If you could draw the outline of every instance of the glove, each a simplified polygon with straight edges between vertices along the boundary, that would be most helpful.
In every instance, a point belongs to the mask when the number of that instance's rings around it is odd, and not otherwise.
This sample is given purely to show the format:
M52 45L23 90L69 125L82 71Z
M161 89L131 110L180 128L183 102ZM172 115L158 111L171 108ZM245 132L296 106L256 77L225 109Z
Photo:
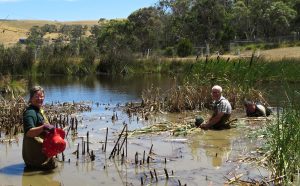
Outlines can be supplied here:
M55 128L53 125L48 124L44 124L43 127L44 132L51 133L53 133Z

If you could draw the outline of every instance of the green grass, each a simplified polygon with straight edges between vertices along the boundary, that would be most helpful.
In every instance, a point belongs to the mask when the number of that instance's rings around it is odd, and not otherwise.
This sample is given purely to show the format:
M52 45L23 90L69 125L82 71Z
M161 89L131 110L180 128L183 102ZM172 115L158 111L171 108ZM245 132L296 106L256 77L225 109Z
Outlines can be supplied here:
M267 151L266 155L267 155L270 168L273 173L273 177L276 178L282 177L284 179L278 179L276 184L295 184L296 177L299 176L300 166L300 153L299 149L300 143L300 104L299 100L300 96L297 91L293 98L288 98L288 101L284 108L282 113L277 113L276 120L268 125L266 130L266 134L267 146L266 144Z

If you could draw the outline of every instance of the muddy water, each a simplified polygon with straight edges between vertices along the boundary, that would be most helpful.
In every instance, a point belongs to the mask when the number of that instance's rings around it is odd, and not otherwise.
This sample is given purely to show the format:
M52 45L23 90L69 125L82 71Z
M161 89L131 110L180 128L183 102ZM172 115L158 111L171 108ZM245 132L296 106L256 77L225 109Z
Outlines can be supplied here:
M227 179L243 173L242 180L259 179L268 175L267 171L242 161L243 156L255 150L255 145L262 142L258 138L254 139L247 136L261 126L264 121L260 121L253 125L245 120L240 120L237 127L229 130L219 131L196 131L186 136L173 137L170 132L163 132L156 134L148 134L136 136L132 136L128 139L127 156L123 162L120 155L109 159L110 154L125 123L129 125L127 129L132 130L153 124L157 122L166 120L174 122L182 122L186 118L191 118L200 113L186 113L182 115L163 115L151 118L147 121L138 120L135 116L130 118L118 108L116 108L116 104L138 99L143 86L149 86L153 83L164 85L164 89L172 84L172 79L153 79L151 84L150 78L136 84L130 80L110 80L97 79L92 82L85 80L67 80L61 79L54 83L39 83L46 88L46 102L90 100L93 108L92 112L77 114L80 119L79 132L76 139L68 135L66 139L67 147L64 153L64 161L62 161L62 154L58 155L58 167L52 172L41 172L37 171L31 172L24 170L24 164L21 156L22 144L22 134L17 135L12 142L5 142L0 144L0 185L82 185L141 185L141 181L145 185L179 185L179 181L183 185L224 185ZM87 131L89 134L89 150L95 154L95 160L91 161L87 153L82 154L82 139L86 140ZM103 152L103 147L107 126L109 131L108 138L107 151ZM113 113L117 113L118 117L117 121L112 122L111 118ZM80 153L78 159L74 153L79 143ZM147 158L152 145L151 161L147 164ZM138 154L138 165L134 164L136 153ZM236 111L235 116L241 116L240 112ZM169 178L167 180L165 169L168 173ZM145 151L145 160L142 159ZM96 106L97 101L100 105Z
M144 184L163 185L179 185L179 180L182 184L193 185L222 185L228 180L224 177L232 178L236 175L243 174L243 179L261 179L262 176L267 176L267 172L254 166L239 162L243 155L251 151L255 143L245 136L245 128L239 128L222 131L198 131L187 136L179 136L175 138L168 132L164 132L157 134L136 136L128 138L128 149L126 161L122 163L120 155L110 159L109 156L121 130L123 126L122 121L117 121L113 125L111 121L100 119L91 121L82 119L82 127L78 135L86 140L86 131L89 131L90 141L89 149L94 151L95 157L95 161L91 161L87 154L82 155L82 138L73 139L69 136L67 139L67 148L64 153L65 159L62 163L62 155L58 156L59 161L58 168L51 172L27 172L24 168L21 155L22 135L20 135L15 139L19 140L11 143L2 143L1 148L0 175L1 185L141 185L141 178L143 178ZM103 152L102 148L105 137L105 127L109 128L107 152ZM153 153L150 163L145 159L143 164L143 158L144 150L147 158L151 145ZM80 144L80 154L78 160L75 154L71 154L77 149L77 144ZM135 155L138 151L139 164L135 166ZM154 168L158 178L151 179L150 171L154 174ZM168 172L170 178L166 180L165 167ZM100 113L99 118L104 116ZM147 122L141 125L148 125Z

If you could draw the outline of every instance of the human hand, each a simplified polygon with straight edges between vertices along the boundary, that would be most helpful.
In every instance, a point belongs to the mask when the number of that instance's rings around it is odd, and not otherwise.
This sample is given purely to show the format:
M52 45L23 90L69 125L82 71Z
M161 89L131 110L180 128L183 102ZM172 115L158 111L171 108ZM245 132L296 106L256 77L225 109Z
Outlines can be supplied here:
M208 128L209 128L207 124L202 124L201 123L200 128L204 130L208 130Z
M54 132L55 127L53 125L49 124L43 124L43 131L50 133Z

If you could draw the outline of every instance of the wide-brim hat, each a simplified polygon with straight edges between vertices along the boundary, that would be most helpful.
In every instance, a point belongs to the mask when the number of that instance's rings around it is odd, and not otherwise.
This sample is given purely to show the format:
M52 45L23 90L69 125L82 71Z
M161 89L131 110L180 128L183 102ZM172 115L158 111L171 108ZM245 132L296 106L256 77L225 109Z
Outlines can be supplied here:
M65 137L65 131L59 128L55 128L53 132L46 134L46 135L43 142L42 148L42 152L49 158L54 156L64 151L66 147L66 143L64 139Z

